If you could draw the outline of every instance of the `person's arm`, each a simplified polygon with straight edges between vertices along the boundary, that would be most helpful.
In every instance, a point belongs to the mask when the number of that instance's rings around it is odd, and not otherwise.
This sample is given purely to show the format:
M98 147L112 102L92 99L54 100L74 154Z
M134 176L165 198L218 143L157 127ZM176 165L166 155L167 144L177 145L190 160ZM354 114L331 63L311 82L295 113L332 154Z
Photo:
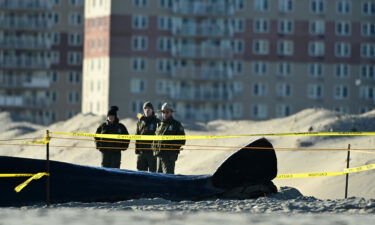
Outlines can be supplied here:
M140 121L137 122L136 133L134 134L139 135L140 133L140 127L139 129L140 125ZM139 148L139 143L138 145L139 141L137 140L136 139L135 147L136 153L138 148Z
M96 148L100 150L101 144L100 140L102 139L100 138L96 137L94 138L95 140ZM102 125L101 125L97 128L96 133L97 134L101 134L102 130Z
M127 150L129 145L130 140L126 139L121 141L125 142L123 143L123 147L124 149L122 150ZM122 126L122 134L127 135L129 134L127 129L123 124Z

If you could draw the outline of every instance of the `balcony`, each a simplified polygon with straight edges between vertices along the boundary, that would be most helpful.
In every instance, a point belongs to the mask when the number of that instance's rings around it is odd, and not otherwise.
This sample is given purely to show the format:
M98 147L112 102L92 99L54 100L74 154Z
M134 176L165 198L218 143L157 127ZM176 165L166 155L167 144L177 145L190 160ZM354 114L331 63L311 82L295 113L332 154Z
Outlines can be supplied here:
M25 38L23 38L17 37L11 38L9 37L2 40L0 40L0 48L7 49L40 49L44 50L45 49L50 49L52 45L52 42L48 39Z
M5 10L3 9L12 10L38 10L43 11L51 9L53 6L53 1L49 0L27 0L29 1L21 0L0 0L0 9Z
M201 45L203 46L191 45L187 45L183 46L174 46L172 49L172 55L176 57L198 58L222 58L224 59L233 57L233 51L231 47L225 47L207 46Z
M186 0L183 0L173 4L172 11L173 13L186 15L207 16L213 16L232 15L235 13L235 9L234 4L226 4L222 2L215 3L197 2L190 2Z
M50 104L50 100L49 100L45 98L40 98L38 99L29 97L19 96L0 96L0 107L4 107L23 108L37 108L46 107Z
M30 79L32 80L21 79L13 80L3 80L3 81L0 85L0 87L7 88L49 88L51 82L49 78L45 77L34 77Z
M173 91L170 93L170 97L175 100L180 100L201 101L223 101L232 100L233 98L233 91L226 89L228 90L216 88L208 89L196 89L196 90L189 88L181 88L181 89Z
M19 29L28 30L44 30L52 28L53 23L51 21L38 19L16 18L18 19L2 18L0 18L0 29L6 29L15 30Z
M23 57L5 57L1 59L0 60L0 67L5 68L24 69L47 69L49 68L51 64L48 60L39 58Z
M194 66L189 66L185 67L173 67L171 71L171 77L176 78L196 79L197 80L215 80L222 79L224 80L233 78L233 72L231 69L227 68L211 68L207 66L198 67Z
M186 36L193 37L232 37L234 34L234 30L231 26L219 25L196 25L184 24L186 25L177 26L179 25L174 25L172 31L174 35Z

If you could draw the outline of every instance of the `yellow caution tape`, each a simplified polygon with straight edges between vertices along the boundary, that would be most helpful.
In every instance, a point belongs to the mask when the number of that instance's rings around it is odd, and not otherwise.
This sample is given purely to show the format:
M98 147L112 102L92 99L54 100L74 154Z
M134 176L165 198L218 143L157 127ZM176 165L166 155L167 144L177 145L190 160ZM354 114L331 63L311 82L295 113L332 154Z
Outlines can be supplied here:
M368 164L370 165L366 165L358 167L344 169L344 171L342 172L324 172L306 173L286 174L280 174L274 179L290 179L303 178L318 177L337 176L343 175L351 173L360 172L364 171L371 170L375 169L375 164Z
M63 135L92 137L114 139L119 139L142 140L169 140L206 139L210 139L233 138L245 137L260 136L354 136L365 135L363 136L375 135L375 132L313 132L291 133L279 133L259 134L237 135L129 135L107 134L81 133L76 133L54 132L49 132L52 134Z
M0 174L0 178L3 177L31 177L27 179L27 180L16 187L15 186L15 191L18 192L19 192L29 184L32 180L36 180L42 178L44 176L49 176L49 174L45 172L39 172L41 173L31 174Z
M51 137L47 136L44 136L43 139L43 141L37 141L23 142L21 143L28 144L46 144L50 142Z

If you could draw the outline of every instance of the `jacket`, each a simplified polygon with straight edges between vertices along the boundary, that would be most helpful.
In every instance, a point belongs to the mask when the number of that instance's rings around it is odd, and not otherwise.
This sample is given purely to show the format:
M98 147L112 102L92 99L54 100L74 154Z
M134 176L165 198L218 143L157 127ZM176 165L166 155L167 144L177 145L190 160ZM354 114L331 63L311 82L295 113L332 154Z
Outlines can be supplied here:
M153 115L149 117L143 116L142 116L137 123L136 134L137 135L155 135L156 129L160 123L160 120ZM136 143L136 148L135 153L137 154L141 154L146 153L146 154L150 153L153 154L151 150L153 141L147 141L137 140Z
M129 145L130 140L114 139L99 138L95 138L96 142L96 148L103 152L109 149L114 148L113 150L121 150L123 151L127 149ZM96 133L99 134L118 134L127 135L129 134L127 129L121 122L120 124L118 119L117 119L112 123L108 121L108 120L100 125L97 129ZM108 142L110 141L115 141L113 142ZM121 142L123 143L118 143Z

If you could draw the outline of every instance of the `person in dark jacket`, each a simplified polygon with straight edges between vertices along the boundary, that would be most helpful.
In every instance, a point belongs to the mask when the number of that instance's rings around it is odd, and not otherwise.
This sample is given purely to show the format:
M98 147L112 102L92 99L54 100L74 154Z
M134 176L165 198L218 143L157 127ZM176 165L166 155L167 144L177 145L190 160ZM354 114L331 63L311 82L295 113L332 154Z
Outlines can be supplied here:
M157 172L167 173L174 174L175 165L182 146L185 145L186 140L159 141L155 140L153 143L153 152L156 157L157 155ZM164 103L161 108L162 116L162 120L160 124L157 128L155 134L158 135L185 135L184 129L181 123L173 118L173 114L174 110L168 103Z
M113 139L99 138L95 138L96 142L96 147L102 154L102 166L110 168L120 168L121 160L121 152L127 149L129 145L129 140ZM107 120L98 127L96 133L99 134L116 134L127 135L129 134L127 128L123 124L119 122L119 118L117 116L117 112L119 108L116 106L111 106L111 107L107 114Z
M143 171L156 172L156 158L153 154L152 147L152 141L148 141L136 140L136 148L135 152L137 155L137 170ZM143 106L144 115L138 120L136 131L136 135L154 135L157 127L160 121L155 115L153 106L151 102L145 102Z

